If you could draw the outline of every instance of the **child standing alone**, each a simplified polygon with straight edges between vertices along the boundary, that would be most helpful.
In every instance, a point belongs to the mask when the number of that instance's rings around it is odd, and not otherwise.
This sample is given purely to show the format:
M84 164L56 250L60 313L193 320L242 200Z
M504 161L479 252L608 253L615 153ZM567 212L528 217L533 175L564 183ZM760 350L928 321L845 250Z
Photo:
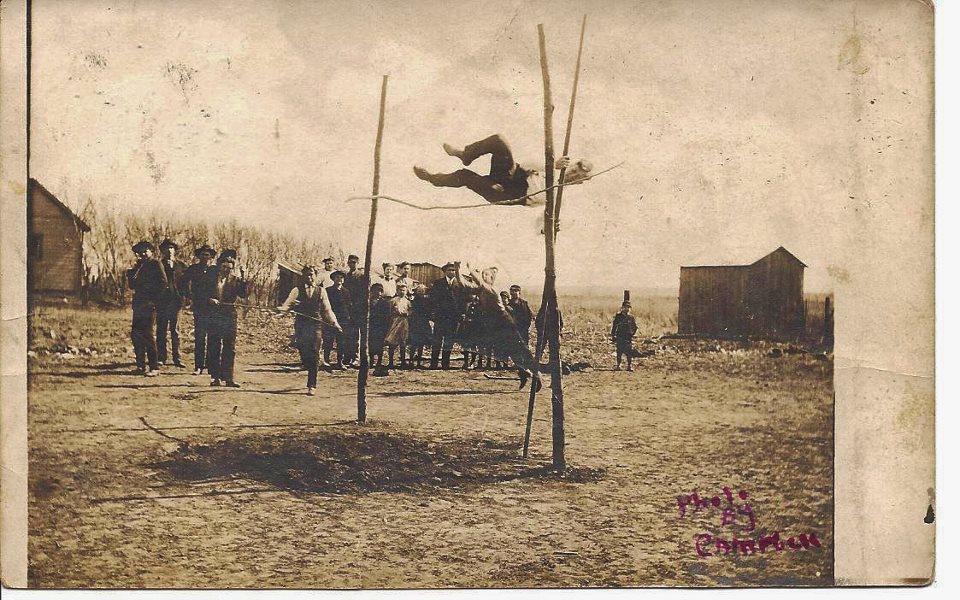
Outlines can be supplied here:
M615 315L612 326L611 333L611 338L616 347L617 360L616 371L621 370L622 357L626 356L627 364L627 371L633 371L632 362L632 341L635 336L638 329L634 318L630 313L631 309L631 305L629 301L624 301L621 306L620 311Z

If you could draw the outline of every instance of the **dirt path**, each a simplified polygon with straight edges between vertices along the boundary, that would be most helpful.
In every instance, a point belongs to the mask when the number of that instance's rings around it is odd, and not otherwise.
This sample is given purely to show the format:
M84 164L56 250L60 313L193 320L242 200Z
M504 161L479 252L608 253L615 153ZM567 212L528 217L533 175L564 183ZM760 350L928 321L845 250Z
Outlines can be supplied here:
M664 354L647 361L634 373L597 370L565 378L568 458L575 467L600 470L600 476L571 481L526 472L550 460L549 398L541 393L534 425L531 462L517 461L527 399L512 383L459 372L405 372L370 382L367 426L355 425L355 373L323 374L317 397L304 396L305 375L287 372L291 354L260 354L242 344L238 368L243 389L210 388L206 378L168 369L155 380L123 374L131 367L96 358L34 363L30 394L30 583L42 587L287 587L316 588L781 584L822 585L832 582L832 365L805 355L770 358L761 353ZM419 448L427 463L409 466L417 477L396 488L376 481L366 490L314 491L279 485L270 465L282 465L282 481L302 482L312 476L309 460L294 468L269 453L294 446L320 452L324 444L359 438L397 448ZM184 478L165 466L186 456L174 437L196 448L241 447L256 454L263 468ZM722 505L680 515L677 496L698 492L709 499L724 487L746 492L757 529L746 531L747 514L722 527ZM782 539L814 532L820 548L717 555L713 538L755 539L779 531ZM387 450L364 455L353 456L382 477L384 461L399 459ZM711 534L710 556L699 556L693 542L697 533ZM322 476L354 477L335 457ZM140 416L171 437L164 437L144 426ZM476 462L478 472L452 472Z

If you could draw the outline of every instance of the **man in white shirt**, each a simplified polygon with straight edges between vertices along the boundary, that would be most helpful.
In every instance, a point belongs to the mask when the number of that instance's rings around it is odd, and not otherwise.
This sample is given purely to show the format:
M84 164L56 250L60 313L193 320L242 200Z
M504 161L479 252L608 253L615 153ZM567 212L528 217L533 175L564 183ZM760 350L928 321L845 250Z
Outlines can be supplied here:
M395 266L391 263L386 262L382 263L383 273L383 277L373 277L370 284L379 283L383 288L383 294L385 298L393 298L396 294L396 290L397 280L394 274Z
M322 324L325 323L342 335L343 331L333 311L325 289L317 283L316 273L313 267L305 266L302 270L302 283L291 290L287 298L278 310L286 312L295 306L295 340L303 365L308 370L307 395L313 396L316 388L322 341Z

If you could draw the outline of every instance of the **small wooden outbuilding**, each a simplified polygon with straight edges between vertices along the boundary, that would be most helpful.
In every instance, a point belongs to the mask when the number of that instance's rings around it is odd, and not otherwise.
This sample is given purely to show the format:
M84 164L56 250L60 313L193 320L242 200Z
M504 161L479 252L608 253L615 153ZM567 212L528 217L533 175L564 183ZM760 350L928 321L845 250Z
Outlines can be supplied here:
M28 221L27 244L28 267L27 271L28 289L32 292L78 293L83 285L83 235L90 231L90 227L57 198L32 177L28 182L27 205L27 217Z
M695 266L681 267L678 321L678 333L716 337L738 337L743 336L768 339L796 339L804 333L803 275L806 265L782 246L750 264Z

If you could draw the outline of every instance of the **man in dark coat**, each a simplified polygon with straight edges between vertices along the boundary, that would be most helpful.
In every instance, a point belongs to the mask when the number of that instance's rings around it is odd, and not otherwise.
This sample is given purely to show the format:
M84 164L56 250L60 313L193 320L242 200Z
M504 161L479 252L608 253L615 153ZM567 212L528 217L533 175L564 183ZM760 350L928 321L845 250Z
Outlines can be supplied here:
M340 271L334 271L330 276L333 284L326 288L329 303L339 325L339 329L328 323L323 323L323 349L325 362L335 370L343 370L349 357L346 346L346 332L353 320L351 309L352 300L350 292L344 285L345 275ZM337 363L331 362L332 349L336 341L337 355Z
M154 332L158 306L167 287L167 281L163 267L154 257L154 245L145 241L140 241L131 248L138 258L134 267L126 272L129 287L134 291L132 302L132 321L131 336L136 358L137 372L151 377L159 374L157 347Z
M240 388L235 380L234 373L238 319L236 304L239 299L247 297L248 287L242 266L239 278L232 274L236 266L236 250L224 250L218 259L216 271L211 272L206 305L210 307L208 351L207 362L212 386L218 386L222 383L228 387Z
M436 369L439 362L443 369L449 369L450 356L458 326L464 311L464 298L463 287L457 276L460 265L453 263L448 263L443 266L444 277L436 280L431 287L429 294L432 304L432 319L434 323L434 337L431 354L431 369Z
M508 306L515 321L517 326L518 332L524 345L529 346L529 332L530 326L533 320L533 315L528 302L521 297L521 287L515 284L510 286L510 296Z
M627 362L627 371L633 371L632 362L632 341L637 332L638 328L634 317L630 314L631 308L630 302L624 301L619 312L614 318L611 330L611 340L615 343L616 351L616 370L620 371L622 359L625 355Z
M187 269L186 264L176 258L178 247L173 241L166 239L160 244L161 259L168 285L162 294L160 303L157 308L157 340L159 365L165 365L167 358L167 331L169 331L173 366L184 367L180 359L180 343L178 327L178 322L181 309L183 305L183 296L180 289L180 282Z
M195 250L196 262L187 268L180 280L179 289L183 298L190 298L193 310L195 347L194 352L194 375L201 375L206 365L206 353L208 345L210 315L213 309L206 302L212 295L211 287L217 268L212 264L217 252L206 244Z
M368 294L368 289L363 269L358 268L359 259L358 255L350 254L347 260L347 270L344 280L344 286L350 296L350 313L352 317L351 323L343 326L344 330L345 354L345 364L353 365L358 358L360 329L366 317Z

